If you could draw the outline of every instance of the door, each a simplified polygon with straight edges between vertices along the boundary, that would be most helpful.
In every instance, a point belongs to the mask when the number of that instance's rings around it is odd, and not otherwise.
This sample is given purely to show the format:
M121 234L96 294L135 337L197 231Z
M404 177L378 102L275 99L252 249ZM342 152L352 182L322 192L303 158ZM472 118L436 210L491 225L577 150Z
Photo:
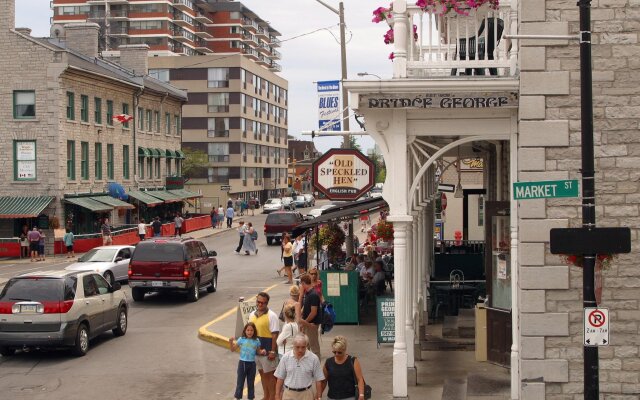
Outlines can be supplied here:
M203 243L199 242L198 241L198 245L201 251L202 255L201 274L202 278L202 282L210 282L213 277L213 267L214 263L212 257L209 257L208 252L206 248Z
M99 274L95 274L93 277L97 285L99 296L102 303L103 325L100 331L103 331L111 328L116 324L113 322L117 320L117 313L119 305L119 299L110 288L110 286L106 280Z
M95 278L97 276L103 278L97 274L89 274L82 277L84 296L84 304L83 312L86 313L89 323L90 336L93 337L100 333L104 324L104 312L103 314L104 307L98 284Z
M128 279L128 266L130 261L131 255L131 248L124 248L118 251L114 259L114 265L113 270L114 276L116 281L122 281Z
M486 211L485 236L485 261L487 294L489 298L487 310L487 341L488 361L509 367L512 340L511 321L511 312L512 308L511 299L511 279L510 250L511 246L510 229L510 202L487 202L485 207Z

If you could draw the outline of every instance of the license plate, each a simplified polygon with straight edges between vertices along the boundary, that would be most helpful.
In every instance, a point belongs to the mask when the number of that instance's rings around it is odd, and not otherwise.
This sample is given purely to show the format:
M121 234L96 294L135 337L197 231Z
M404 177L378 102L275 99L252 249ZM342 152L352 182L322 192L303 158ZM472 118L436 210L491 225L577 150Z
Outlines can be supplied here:
M20 312L23 313L35 313L37 312L37 308L36 305L20 305Z
M153 288L154 287L161 287L163 286L163 282L161 281L153 281L151 283Z

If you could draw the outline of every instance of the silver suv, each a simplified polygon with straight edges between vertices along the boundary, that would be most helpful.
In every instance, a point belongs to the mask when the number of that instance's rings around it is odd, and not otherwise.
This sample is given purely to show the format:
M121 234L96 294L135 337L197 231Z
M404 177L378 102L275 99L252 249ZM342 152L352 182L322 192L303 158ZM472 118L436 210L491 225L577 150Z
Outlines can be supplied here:
M89 340L110 329L115 336L122 336L126 333L128 322L128 303L118 281L111 285L99 274L91 271L39 271L18 276L9 280L0 294L0 354L4 357L13 355L17 349L28 348L59 347L69 347L74 355L83 356L89 351Z

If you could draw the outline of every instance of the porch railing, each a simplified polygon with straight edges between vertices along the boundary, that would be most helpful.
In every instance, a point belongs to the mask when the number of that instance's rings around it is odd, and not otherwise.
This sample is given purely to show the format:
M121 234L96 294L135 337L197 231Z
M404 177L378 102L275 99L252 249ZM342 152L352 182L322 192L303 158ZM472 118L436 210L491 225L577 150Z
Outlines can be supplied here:
M445 14L424 11L409 0L407 4L408 23L405 32L409 35L408 40L400 42L407 43L406 76L410 78L422 78L452 76L511 76L516 74L517 60L517 46L509 39L504 37L508 34L515 34L517 27L517 10L512 8L510 0L502 0L497 10L490 9L488 5L468 10L468 15L462 15L452 11ZM395 25L394 30L395 37L401 33Z

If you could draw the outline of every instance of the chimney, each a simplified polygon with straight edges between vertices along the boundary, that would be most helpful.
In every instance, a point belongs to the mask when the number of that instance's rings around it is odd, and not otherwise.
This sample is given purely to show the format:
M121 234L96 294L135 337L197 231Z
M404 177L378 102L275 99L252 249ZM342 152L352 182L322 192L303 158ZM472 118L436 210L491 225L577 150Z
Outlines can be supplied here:
M66 43L67 48L74 50L86 56L94 58L98 56L99 25L95 23L71 23L64 26Z
M120 65L125 68L133 72L134 75L139 76L148 75L148 58L149 46L145 44L134 44L132 45L122 45L118 47L120 54Z
M24 27L19 27L21 28L15 28L15 32L16 31L24 35L30 36L32 31L32 29Z
M0 31L3 35L15 27L15 0L0 0L0 8L2 11L2 18L0 18Z

